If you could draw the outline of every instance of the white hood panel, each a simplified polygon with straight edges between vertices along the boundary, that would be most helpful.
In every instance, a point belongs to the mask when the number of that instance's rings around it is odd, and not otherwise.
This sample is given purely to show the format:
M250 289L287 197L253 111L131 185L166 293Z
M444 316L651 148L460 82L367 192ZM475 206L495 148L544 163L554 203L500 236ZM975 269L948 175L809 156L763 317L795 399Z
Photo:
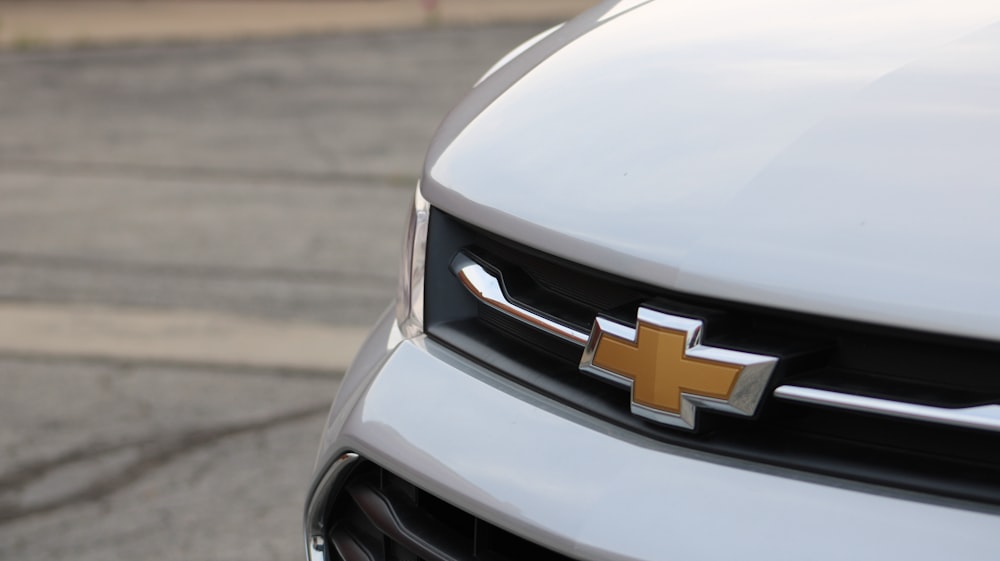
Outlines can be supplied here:
M1000 339L1000 51L1000 4L995 1L917 2L765 0L660 0L641 2L605 3L563 27L484 80L444 123L431 147L423 180L424 195L441 209L502 235L574 261L670 289L786 309L983 338Z

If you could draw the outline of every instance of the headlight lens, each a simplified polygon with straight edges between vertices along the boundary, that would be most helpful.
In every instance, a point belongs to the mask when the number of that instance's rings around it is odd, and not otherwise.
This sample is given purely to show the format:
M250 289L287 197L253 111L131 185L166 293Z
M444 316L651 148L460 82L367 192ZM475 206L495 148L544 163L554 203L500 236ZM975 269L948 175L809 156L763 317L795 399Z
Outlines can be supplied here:
M399 279L400 283L397 300L396 317L401 333L408 338L420 334L423 330L423 314L424 280L426 246L430 206L422 196L418 185L415 194L413 207L411 211L405 236L401 268Z

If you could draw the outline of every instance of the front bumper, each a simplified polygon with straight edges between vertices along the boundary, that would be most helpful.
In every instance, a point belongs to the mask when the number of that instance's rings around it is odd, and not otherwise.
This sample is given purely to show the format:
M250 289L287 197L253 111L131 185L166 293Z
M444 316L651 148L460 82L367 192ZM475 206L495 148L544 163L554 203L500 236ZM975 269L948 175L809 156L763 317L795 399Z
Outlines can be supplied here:
M710 455L653 441L595 419L529 391L424 336L402 341L388 316L381 321L345 379L326 430L307 511L307 541L315 534L329 493L337 491L337 460L347 452L358 454L444 500L517 535L577 559L867 559L996 559L1000 514L972 505ZM320 548L310 548L313 560L334 558Z

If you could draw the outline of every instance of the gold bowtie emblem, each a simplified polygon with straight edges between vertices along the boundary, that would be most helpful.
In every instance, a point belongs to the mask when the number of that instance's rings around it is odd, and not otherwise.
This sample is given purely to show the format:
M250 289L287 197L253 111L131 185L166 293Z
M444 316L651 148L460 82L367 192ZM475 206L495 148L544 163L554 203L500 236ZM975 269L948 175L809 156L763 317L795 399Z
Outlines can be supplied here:
M754 415L777 358L701 345L702 321L666 314L646 308L640 308L635 329L604 318L598 318L588 341L581 366L584 371L632 388L632 412L658 421L690 429L695 428L697 408L703 407L746 416Z
M593 361L594 365L632 380L634 401L642 405L680 414L682 392L723 400L728 399L742 366L693 358L685 356L686 346L686 333L644 324L639 324L636 342L605 334L598 343Z

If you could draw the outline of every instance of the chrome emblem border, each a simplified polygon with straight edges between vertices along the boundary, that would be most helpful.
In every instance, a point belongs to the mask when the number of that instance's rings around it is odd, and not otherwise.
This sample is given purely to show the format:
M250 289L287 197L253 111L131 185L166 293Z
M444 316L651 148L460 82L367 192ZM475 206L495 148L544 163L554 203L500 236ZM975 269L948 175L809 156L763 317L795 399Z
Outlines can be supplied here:
M633 328L603 317L598 317L584 350L580 367L585 372L627 387L632 391L631 413L665 424L686 429L695 429L698 409L703 408L743 416L751 416L755 414L778 360L774 357L708 346L701 343L704 324L700 320L668 314L645 307L640 307L637 314L637 326ZM638 329L642 324L684 334L685 339L684 352L677 360L696 359L709 363L730 365L740 368L727 398L720 399L685 391L680 392L680 412L673 412L636 403L634 381L628 377L597 366L594 361L598 345L606 333L623 340L638 343Z

